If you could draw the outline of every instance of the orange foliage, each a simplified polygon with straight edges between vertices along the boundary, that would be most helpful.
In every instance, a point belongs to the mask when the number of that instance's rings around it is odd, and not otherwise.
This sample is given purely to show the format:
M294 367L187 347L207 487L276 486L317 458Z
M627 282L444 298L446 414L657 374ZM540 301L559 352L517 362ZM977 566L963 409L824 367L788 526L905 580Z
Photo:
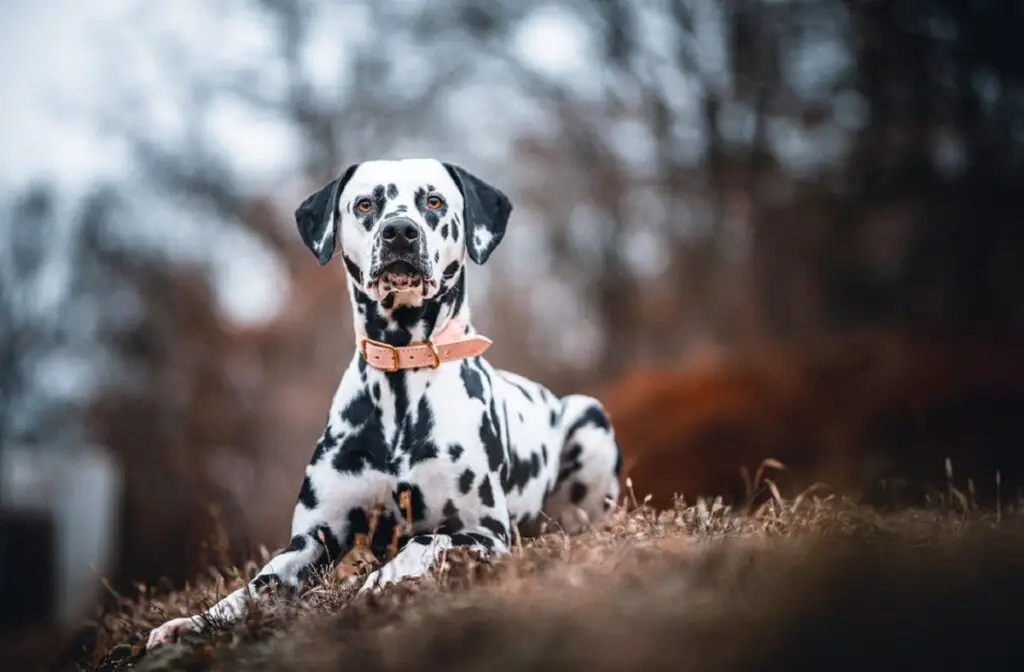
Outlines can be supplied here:
M753 474L764 459L773 457L788 467L783 473L768 473L789 496L817 481L852 494L893 497L892 486L903 487L904 498L920 497L928 486L946 487L945 458L951 458L956 486L966 492L969 478L979 498L993 499L996 470L1001 470L1004 502L1024 477L1024 413L1024 350L1004 347L967 347L871 337L841 340L801 350L768 348L682 362L675 370L634 372L611 385L602 395L613 420L624 455L623 480L631 478L638 499L650 493L655 506L667 506L676 492L692 502L696 496L721 494L736 502L748 496L740 468Z

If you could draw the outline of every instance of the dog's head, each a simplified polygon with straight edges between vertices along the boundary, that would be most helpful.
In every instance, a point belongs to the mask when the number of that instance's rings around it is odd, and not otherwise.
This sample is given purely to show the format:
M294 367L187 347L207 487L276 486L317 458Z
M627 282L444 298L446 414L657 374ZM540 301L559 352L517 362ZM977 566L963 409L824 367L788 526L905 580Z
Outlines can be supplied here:
M350 166L342 175L306 198L294 213L302 240L324 266L340 251L354 287L380 302L393 293L396 304L418 305L446 291L457 278L467 255L476 263L483 264L503 238L512 207L505 194L460 167L433 159L372 160Z

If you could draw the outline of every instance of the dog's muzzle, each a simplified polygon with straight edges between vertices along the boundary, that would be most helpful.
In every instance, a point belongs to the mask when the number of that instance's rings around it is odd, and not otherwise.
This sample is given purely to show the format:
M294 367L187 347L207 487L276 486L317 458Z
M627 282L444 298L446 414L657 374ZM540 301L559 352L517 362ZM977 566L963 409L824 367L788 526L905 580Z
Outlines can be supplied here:
M378 263L371 273L371 281L379 285L383 294L392 291L408 291L421 288L423 282L428 275L428 263L423 254L424 236L419 226L408 218L395 218L386 222L382 227L379 234L381 243Z

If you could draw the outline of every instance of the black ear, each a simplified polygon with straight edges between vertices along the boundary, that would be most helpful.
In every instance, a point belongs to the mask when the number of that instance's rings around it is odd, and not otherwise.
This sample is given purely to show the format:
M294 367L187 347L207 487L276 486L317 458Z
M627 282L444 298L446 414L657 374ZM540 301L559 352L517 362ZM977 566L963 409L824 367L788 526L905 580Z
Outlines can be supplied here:
M454 164L444 163L443 165L459 188L464 200L464 213L466 244L470 258L478 264L483 264L501 241L505 233L512 208L511 202L501 191Z
M320 189L306 198L295 211L295 218L301 238L305 244L316 256L321 265L326 265L333 257L338 236L337 223L338 198L347 183L351 178L359 164L353 164L338 178L325 185Z

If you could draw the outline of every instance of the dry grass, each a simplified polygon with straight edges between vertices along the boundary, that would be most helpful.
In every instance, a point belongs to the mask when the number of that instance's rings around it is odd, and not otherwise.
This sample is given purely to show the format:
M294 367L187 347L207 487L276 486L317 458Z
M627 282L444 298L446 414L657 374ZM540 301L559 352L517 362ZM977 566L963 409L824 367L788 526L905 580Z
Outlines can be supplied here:
M1013 512L998 517L957 505L882 514L848 501L809 494L789 501L777 495L754 511L736 511L713 501L683 502L660 514L629 497L604 525L574 539L555 532L524 543L505 559L481 560L459 552L450 553L444 570L426 580L392 587L379 595L353 598L361 576L351 571L334 572L307 586L293 601L270 596L244 621L147 654L141 645L149 629L166 618L198 610L236 586L242 575L212 573L187 589L153 596L142 586L138 597L119 599L78 642L77 668L107 670L335 670L345 663L360 670L621 670L902 669L952 666L959 669L1024 669L1024 650L1010 648L1018 630L1011 610L1024 602L1024 516Z

